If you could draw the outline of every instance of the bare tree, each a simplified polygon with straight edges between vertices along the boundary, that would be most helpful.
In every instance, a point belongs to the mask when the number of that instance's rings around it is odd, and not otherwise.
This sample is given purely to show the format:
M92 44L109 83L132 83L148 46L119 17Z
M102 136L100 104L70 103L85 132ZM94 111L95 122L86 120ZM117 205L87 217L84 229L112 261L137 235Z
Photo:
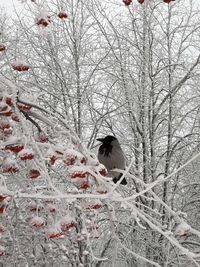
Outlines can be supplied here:
M57 0L50 3L34 1L25 3L26 12L12 26L16 31L9 37L10 46L3 54L2 74L7 78L0 78L1 98L1 146L2 150L1 169L1 207L4 227L1 250L6 263L23 266L104 266L199 266L199 240L200 236L198 219L199 199L199 100L199 25L197 8L192 1L182 0L166 4L161 1L146 1L141 5L136 1L127 6L122 2L91 0L87 1L77 0ZM113 184L109 177L104 177L106 171L89 149L95 149L96 135L114 134L118 136L127 154L127 169L123 172L129 182L128 188Z

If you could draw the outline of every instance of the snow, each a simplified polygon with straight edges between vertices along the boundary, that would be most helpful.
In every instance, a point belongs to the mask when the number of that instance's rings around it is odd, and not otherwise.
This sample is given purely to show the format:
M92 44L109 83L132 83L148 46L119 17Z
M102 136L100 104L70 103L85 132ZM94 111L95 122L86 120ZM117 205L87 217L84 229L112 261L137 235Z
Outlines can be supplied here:
M4 246L0 245L0 256L2 256L6 254L6 248Z
M35 227L39 227L44 226L45 222L45 221L42 217L36 216L34 216L34 217L30 219L29 224L31 226Z
M80 0L75 13L68 0L64 6L56 6L49 12L52 6L45 5L48 11L40 11L41 6L27 1L27 7L34 5L26 26L23 19L18 24L20 36L11 44L2 57L2 69L3 77L0 77L0 90L4 99L0 104L2 108L6 95L12 96L14 106L10 109L21 116L19 122L13 122L13 132L10 139L5 134L1 140L1 171L5 166L18 167L18 173L1 173L0 193L10 196L1 201L0 205L6 208L6 216L1 216L10 238L5 247L12 245L13 253L8 254L4 259L20 266L18 259L34 260L34 264L43 265L39 261L45 247L45 261L56 259L56 264L75 259L75 264L81 266L82 257L86 256L90 264L109 259L112 265L120 265L119 256L123 267L129 259L139 265L160 266L163 258L167 260L167 264L182 262L183 256L198 266L197 258L200 252L195 254L194 240L200 237L199 224L191 207L198 211L195 205L199 198L190 200L190 195L198 194L198 170L200 156L196 136L198 110L193 101L197 96L199 80L198 76L199 56L188 58L182 54L192 44L192 50L198 47L198 20L181 25L176 23L184 10L174 15L182 6L183 1L172 4L172 10L167 4L162 10L162 2L158 5L153 1L143 7L133 1L133 7L125 8L122 2L96 1L92 10ZM100 164L95 154L97 149L94 140L100 132L106 135L108 131L112 131L119 135L126 148L130 164L123 173L129 182L127 187L112 182L112 178L107 176L104 166ZM45 144L40 142L34 138L38 133L37 127L16 108L21 99L34 105L32 110L26 112L35 121L49 137ZM35 65L32 71L24 76L12 70L8 61L14 57L16 51L21 55L29 55L23 59L18 58L16 64L25 64L27 60ZM79 97L76 91L78 77L80 82L82 113L80 117L81 133L74 130L79 122L77 107ZM18 155L3 148L7 145L22 143L25 147ZM27 175L32 167L38 167L42 174L39 180L28 179ZM173 58L166 56L168 36L176 39L176 45L172 48ZM69 20L61 21L57 16L60 8L65 9L69 5ZM168 115L170 108L168 99L164 102L171 89L173 93L172 122ZM110 11L101 7L106 4L116 7L116 17L109 14L110 24L107 15ZM155 251L155 240L160 240L162 247L166 245L159 258ZM191 87L195 93L190 98L184 93L184 83ZM34 160L27 162L21 161L20 156L34 153ZM171 138L170 162L166 158L169 151L167 147L167 131ZM169 78L169 68L176 68L176 64L179 68L170 73L172 80L171 88L165 81ZM183 41L185 32L189 38L189 42L178 49L179 41ZM38 30L46 38L51 33L53 38L38 41ZM179 111L182 94L184 97L184 104L192 106ZM167 202L163 196L165 183L168 183ZM163 40L159 35L168 26L169 35L163 34ZM149 29L153 39L152 48L146 40L150 38ZM56 163L51 165L49 160L53 154ZM75 69L76 56L80 77ZM84 145L87 141L94 154ZM46 19L46 25L39 23L40 19ZM184 134L191 131L190 140ZM188 237L189 244L180 241ZM26 245L31 254L26 257ZM7 35L11 40L15 36L14 31L11 36ZM38 231L29 227L42 227ZM150 109L153 103L155 99L155 109ZM139 145L135 149L135 137ZM164 47L158 54L160 44ZM80 188L82 182L86 183L84 188ZM151 117L155 111L155 122ZM188 181L193 178L194 186ZM183 216L186 209L189 216ZM135 38L138 37L139 50ZM184 129L185 119L188 129ZM169 162L169 172L165 167ZM96 13L101 20L97 22ZM173 129L168 131L167 124ZM183 16L180 24L186 20ZM29 44L24 47L17 44ZM91 96L91 105L87 106ZM155 134L155 139L151 138L151 134ZM127 99L131 101L128 108ZM25 243L24 239L33 241ZM141 119L144 115L144 126ZM145 253L148 246L149 254ZM79 11L79 5L84 9ZM38 15L34 24L36 12ZM123 56L118 60L118 54ZM156 87L152 88L154 80ZM152 6L151 13L147 12ZM99 46L102 53L98 53ZM146 144L146 151L142 149ZM131 114L131 120L127 114Z
M175 230L175 234L181 237L186 235L190 232L191 228L192 227L185 222L181 222L176 228Z

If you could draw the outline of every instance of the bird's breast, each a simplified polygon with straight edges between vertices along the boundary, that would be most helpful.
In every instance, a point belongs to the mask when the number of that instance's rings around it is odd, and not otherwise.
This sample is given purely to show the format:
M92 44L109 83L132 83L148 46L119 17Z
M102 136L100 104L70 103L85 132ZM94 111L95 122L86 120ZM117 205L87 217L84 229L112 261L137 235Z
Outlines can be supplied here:
M99 152L98 158L100 162L101 163L109 170L116 168L123 169L125 169L125 158L123 152L120 147L112 147L111 151L110 149L109 151L104 148L101 150Z

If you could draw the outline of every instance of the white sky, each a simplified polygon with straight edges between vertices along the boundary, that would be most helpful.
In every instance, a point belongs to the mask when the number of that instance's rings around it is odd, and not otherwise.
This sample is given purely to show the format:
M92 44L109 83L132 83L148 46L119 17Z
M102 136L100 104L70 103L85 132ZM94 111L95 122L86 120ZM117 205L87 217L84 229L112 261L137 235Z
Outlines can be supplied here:
M4 7L8 14L14 10L13 5L14 4L17 10L20 10L20 7L22 7L22 5L20 1L16 0L0 0L0 8L3 8Z

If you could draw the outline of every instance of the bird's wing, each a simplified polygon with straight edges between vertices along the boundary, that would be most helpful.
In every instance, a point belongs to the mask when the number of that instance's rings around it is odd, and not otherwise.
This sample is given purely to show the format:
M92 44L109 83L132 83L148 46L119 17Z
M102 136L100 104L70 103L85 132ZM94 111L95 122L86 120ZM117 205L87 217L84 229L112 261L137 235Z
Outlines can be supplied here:
M112 151L112 152L108 154L108 156L103 153L98 152L98 158L101 163L109 170L113 169L114 168L125 169L125 158L124 154L122 150L119 146L113 146Z

